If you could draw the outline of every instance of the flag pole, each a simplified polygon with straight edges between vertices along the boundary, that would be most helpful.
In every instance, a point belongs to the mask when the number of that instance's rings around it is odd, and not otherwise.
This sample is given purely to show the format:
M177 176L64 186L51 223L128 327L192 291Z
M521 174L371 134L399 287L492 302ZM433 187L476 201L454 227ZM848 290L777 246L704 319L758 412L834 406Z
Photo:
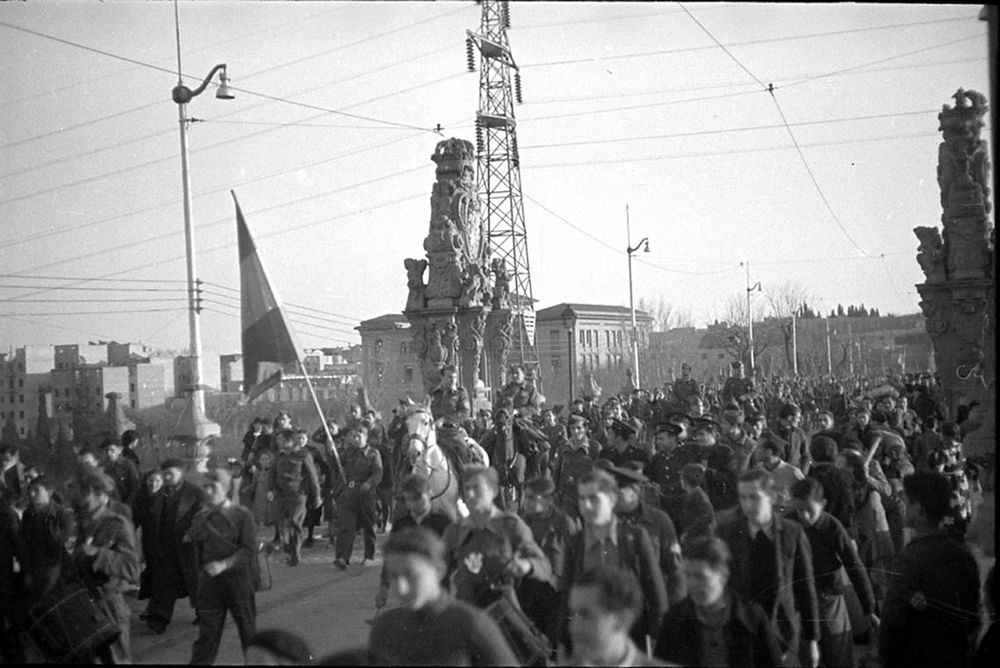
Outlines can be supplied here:
M327 440L326 444L327 455L328 459L332 459L336 466L342 481L346 486L347 482L333 438L329 430L326 418L320 405L311 380L301 359L297 353L297 360L301 370L314 405L321 419L322 426Z

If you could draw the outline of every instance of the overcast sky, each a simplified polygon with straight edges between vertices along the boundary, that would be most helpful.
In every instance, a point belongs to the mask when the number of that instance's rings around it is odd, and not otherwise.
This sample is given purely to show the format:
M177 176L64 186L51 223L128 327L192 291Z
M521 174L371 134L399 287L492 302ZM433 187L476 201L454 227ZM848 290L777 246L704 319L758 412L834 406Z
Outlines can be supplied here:
M988 92L986 25L973 5L577 3L511 3L510 43L522 76L524 104L515 108L533 290L539 309L564 301L628 305L625 208L629 206L633 239L649 236L651 253L638 255L633 278L637 297L669 302L704 324L719 315L726 300L745 289L744 259L764 287L798 282L827 312L839 302L876 306L883 314L918 311L915 226L940 223L937 177L938 113L959 87ZM294 328L304 346L355 343L357 321L404 309L406 297L405 257L420 257L429 222L437 123L446 135L472 140L480 75L465 71L465 31L479 29L480 6L472 2L180 2L180 34L184 82L193 89L216 63L227 63L237 99L217 101L212 87L190 104L190 153L198 274L206 284L207 308L201 317L205 356L239 351L238 264L231 188L236 191L277 293L290 305ZM34 2L0 2L0 230L0 346L71 342L103 337L180 350L188 345L178 109L169 96L178 79L173 4L169 2Z

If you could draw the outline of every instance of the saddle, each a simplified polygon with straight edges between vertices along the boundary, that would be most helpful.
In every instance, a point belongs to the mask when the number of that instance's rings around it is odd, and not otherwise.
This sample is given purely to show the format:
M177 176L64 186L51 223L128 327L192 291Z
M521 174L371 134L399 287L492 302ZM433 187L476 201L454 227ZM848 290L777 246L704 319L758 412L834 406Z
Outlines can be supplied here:
M467 435L463 428L443 425L437 430L437 442L455 471L461 471L466 465L479 463L473 454L466 441Z

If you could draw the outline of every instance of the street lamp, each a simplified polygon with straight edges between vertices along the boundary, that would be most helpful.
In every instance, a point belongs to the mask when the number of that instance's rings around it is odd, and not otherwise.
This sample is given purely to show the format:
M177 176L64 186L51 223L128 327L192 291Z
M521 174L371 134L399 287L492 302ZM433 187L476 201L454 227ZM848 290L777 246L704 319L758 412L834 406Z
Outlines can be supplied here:
M190 443L197 444L212 436L217 436L220 432L219 426L208 420L205 414L201 336L199 319L200 311L196 273L194 235L192 219L187 137L188 127L193 120L187 117L187 104L204 91L218 72L220 84L215 96L219 99L233 99L234 95L228 86L227 64L217 64L196 89L192 90L184 85L178 71L178 84L172 89L172 99L178 105L181 154L184 224L186 248L191 365L190 372L192 390L190 397L191 410L184 413L176 429L176 436Z
M747 313L748 325L747 324L748 335L750 375L751 379L755 374L755 357L753 337L753 332L751 302L751 293L755 291L760 292L762 288L759 281L752 286L750 284L750 278L749 261L740 263L745 266L746 272Z
M648 237L645 237L637 243L635 247L631 246L630 235L629 208L626 204L627 242L628 268L630 309L631 317L632 339L633 367L634 372L633 379L634 384L637 390L641 387L639 365L638 342L636 319L634 304L633 289L632 256L641 246L647 254L649 251Z
M568 382L567 405L571 405L574 397L574 375L577 361L574 346L575 341L574 330L576 319L575 313L569 305L561 314L561 319L563 324L567 331Z

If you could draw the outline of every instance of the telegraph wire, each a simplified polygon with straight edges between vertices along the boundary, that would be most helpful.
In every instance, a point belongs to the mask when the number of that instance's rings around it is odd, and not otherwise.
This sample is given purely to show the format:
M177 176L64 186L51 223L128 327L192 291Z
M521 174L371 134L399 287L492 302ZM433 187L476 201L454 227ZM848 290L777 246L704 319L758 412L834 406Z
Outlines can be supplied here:
M289 302L284 302L283 306L290 308L313 312L341 319L343 323L332 319L329 321L338 324L347 324L352 325L360 321L363 318L341 314L330 311L319 309L311 306L296 304ZM203 281L202 284L228 291L236 294L230 295L206 291L207 294L211 294L236 301L240 301L241 290L220 284L207 281Z
M79 285L93 280L105 279L139 269L148 269L185 259L186 255L182 254L166 258L161 258L155 262L131 266L114 271L95 278L90 278L79 281ZM293 228L289 228L257 237L259 239L267 238L291 231L295 231L320 224L331 223L355 215L362 213L376 207L368 207L354 211L346 212L333 217L317 221ZM411 200L426 197L426 191L416 194L381 203L377 207L387 207ZM234 249L234 244L230 242L211 247L207 249L202 249L198 252L203 255L222 250L230 250ZM24 298L47 292L47 290L39 290L19 296ZM9 301L17 301L16 297Z
M850 233L849 233L830 203L813 172L804 154L772 89L768 91L785 125L788 134L800 159L808 174L811 181L830 215L840 230L855 248L860 253L865 256L871 256L868 252L858 244Z
M665 154L628 158L608 159L598 158L581 162L568 162L536 164L530 165L531 169L544 169L570 167L582 167L600 164L623 164L637 162L707 157L711 157L794 149L793 145L777 145L744 149L739 149L711 152L693 152L681 154ZM809 148L905 139L940 137L940 133L925 133L896 134L849 140L842 140L801 144L801 146Z
M119 279L113 278L94 278L63 276L45 275L24 276L17 274L0 274L0 278L12 278L38 280L64 280L71 281L76 280L99 281L111 281L118 282L127 281L131 283L180 283L186 285L187 281L179 279L153 279L123 278Z
M729 43L724 46L747 46L821 37L832 36L897 28L902 28L928 24L948 22L970 22L974 20L967 17L956 17L949 19L943 19L907 24L900 24L840 30L772 38L766 38ZM695 46L642 52L638 52L608 56L571 59L536 63L526 63L521 65L522 69L558 66L571 64L599 62L651 56L664 55L714 49L716 46Z
M329 324L345 326L356 324L360 320L343 318L343 321L327 317L323 315L315 315L306 311L314 311L318 313L327 313L311 308L302 309L296 308L292 308L290 304L284 302L283 306L290 315L295 315L299 317L306 317L321 321ZM228 295L213 291L206 290L202 293L217 298L229 299L238 303L236 304L227 301L226 304L235 308L241 308L237 306L241 301L241 297Z
M72 299L18 299L17 303L49 303L53 304L60 303L131 303L154 302L170 302L187 301L187 296L181 296L170 298L138 298L116 299L100 299L94 298Z
M184 311L187 307L177 307L175 308L130 309L124 310L79 311L38 312L34 313L14 313L0 312L0 317L23 317L54 316L61 317L71 315L104 315L125 314Z
M534 105L553 104L573 102L583 102L593 100L616 99L698 91L750 86L755 85L745 81L738 82L735 81L701 86L667 88L656 90L614 93L603 95L583 95L559 98L539 99L531 99L525 104ZM902 70L960 64L974 62L982 62L982 58L974 57L922 63L910 65L900 65L882 68L874 68L857 74L866 74ZM828 77L833 76L839 76L838 74L825 73L821 74L804 74L793 77L774 77L783 79L788 78L793 80L806 79L811 79L818 76Z
M606 139L588 140L521 146L520 150L556 148L587 145L676 138L763 130L784 129L786 124L769 124L763 125L684 132L655 135L635 136ZM800 121L790 124L796 126L812 126L833 123L848 122L907 116L937 114L939 109L930 109L901 112L805 121Z
M51 323L46 323L14 316L7 315L6 317L13 320L47 328L51 328L74 332L80 334L85 334L89 336L95 336L101 339L114 340L114 336L79 329Z
M746 73L759 84L762 88L766 89L767 87L750 69L743 65L741 61L731 52L687 9L683 3L679 2L677 3L687 16L707 34L717 46Z
M183 234L182 230L171 231L87 253L31 267L20 271L27 272L44 269L90 258L171 238ZM392 178L426 168L423 164L418 167L409 169L378 177L361 182L275 205L258 210L257 213L270 211L312 200L373 183ZM232 223L232 218L227 217L196 226L202 230L228 223ZM283 228L282 233L301 228Z
M186 288L138 288L116 287L94 287L86 288L69 286L53 285L16 285L0 284L0 288L11 289L30 289L63 290L98 291L103 291L119 293L124 292L164 292L169 293L186 292ZM30 278L32 277L18 276L18 278Z
M422 135L422 133L414 133L403 137L399 137L380 143L349 151L335 156L296 165L290 168L274 172L209 191L195 195L193 199L199 199L265 180L332 162L397 143L410 140ZM144 213L176 204L176 199L171 199L160 203L124 213L115 215L57 230L38 233L8 242L0 247L3 250L19 244L59 235Z

